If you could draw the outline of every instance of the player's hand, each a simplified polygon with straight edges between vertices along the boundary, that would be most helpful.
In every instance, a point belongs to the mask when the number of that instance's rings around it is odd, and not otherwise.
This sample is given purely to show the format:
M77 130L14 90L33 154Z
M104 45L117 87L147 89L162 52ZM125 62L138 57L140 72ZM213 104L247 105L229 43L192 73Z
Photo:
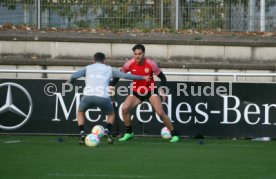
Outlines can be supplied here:
M150 81L151 77L149 76L145 76L143 77L145 81L146 80L148 83Z

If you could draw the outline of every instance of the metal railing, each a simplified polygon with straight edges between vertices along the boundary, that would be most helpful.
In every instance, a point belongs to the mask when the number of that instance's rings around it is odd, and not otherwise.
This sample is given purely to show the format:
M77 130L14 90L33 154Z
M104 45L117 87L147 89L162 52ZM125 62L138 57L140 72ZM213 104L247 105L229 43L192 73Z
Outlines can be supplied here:
M233 73L212 72L164 72L165 75L172 76L214 76L219 77L217 76L226 77L231 77L233 78L233 82L237 82L239 77L276 77L276 73ZM14 70L4 69L0 69L0 73L32 73L51 74L71 74L77 71L73 70Z
M128 1L114 0L18 0L14 1L8 0L0 0L0 27L16 25L27 25L35 27L39 29L42 28L101 28L114 30L123 29L139 29L149 31L152 29L166 29L170 31L191 29L201 31L207 30L216 31L276 31L276 0L138 0L140 1L132 0Z

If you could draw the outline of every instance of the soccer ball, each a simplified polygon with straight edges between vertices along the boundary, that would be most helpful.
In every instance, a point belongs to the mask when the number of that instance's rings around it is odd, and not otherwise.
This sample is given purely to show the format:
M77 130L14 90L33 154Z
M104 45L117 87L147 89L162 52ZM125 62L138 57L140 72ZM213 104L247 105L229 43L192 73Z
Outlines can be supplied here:
M163 139L167 139L171 138L171 134L168 128L167 127L163 127L161 130L161 135Z
M90 147L94 147L98 146L100 142L100 138L96 135L92 134L88 134L85 139L85 144Z
M99 137L100 139L104 134L104 130L103 126L99 125L97 125L93 127L91 133Z

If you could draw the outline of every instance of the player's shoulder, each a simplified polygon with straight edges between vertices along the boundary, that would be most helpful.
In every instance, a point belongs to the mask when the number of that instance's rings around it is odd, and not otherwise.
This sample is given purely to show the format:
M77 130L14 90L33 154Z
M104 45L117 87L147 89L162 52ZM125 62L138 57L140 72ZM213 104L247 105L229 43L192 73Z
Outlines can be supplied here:
M135 58L130 58L132 59L127 60L124 65L124 67L130 67L136 63Z
M94 64L90 64L85 67L86 69L90 69L94 67L95 65Z
M104 64L106 68L111 69L112 69L112 66L108 65L109 64Z
M155 63L155 60L149 57L144 57L145 61L147 61L149 63Z
M130 65L135 64L136 60L135 62L135 58L132 58L128 60L127 59L126 64Z
M146 63L152 66L153 67L158 66L156 62L156 61L151 58L147 57L145 57L145 59Z
M89 69L108 69L109 70L113 68L109 65L101 63L92 63L94 64L87 65L86 68Z
M94 63L87 65L87 67L108 67L109 65L102 63Z

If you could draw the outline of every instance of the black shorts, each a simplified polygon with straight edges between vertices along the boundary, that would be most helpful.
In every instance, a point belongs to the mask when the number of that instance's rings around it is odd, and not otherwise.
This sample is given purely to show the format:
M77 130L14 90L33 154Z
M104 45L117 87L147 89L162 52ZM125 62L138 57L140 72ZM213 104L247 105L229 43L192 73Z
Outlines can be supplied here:
M131 95L134 95L135 96L142 102L147 100L148 101L151 96L154 95L158 95L158 89L153 89L155 90L148 92L150 93L144 94L140 94L134 91L131 91Z

